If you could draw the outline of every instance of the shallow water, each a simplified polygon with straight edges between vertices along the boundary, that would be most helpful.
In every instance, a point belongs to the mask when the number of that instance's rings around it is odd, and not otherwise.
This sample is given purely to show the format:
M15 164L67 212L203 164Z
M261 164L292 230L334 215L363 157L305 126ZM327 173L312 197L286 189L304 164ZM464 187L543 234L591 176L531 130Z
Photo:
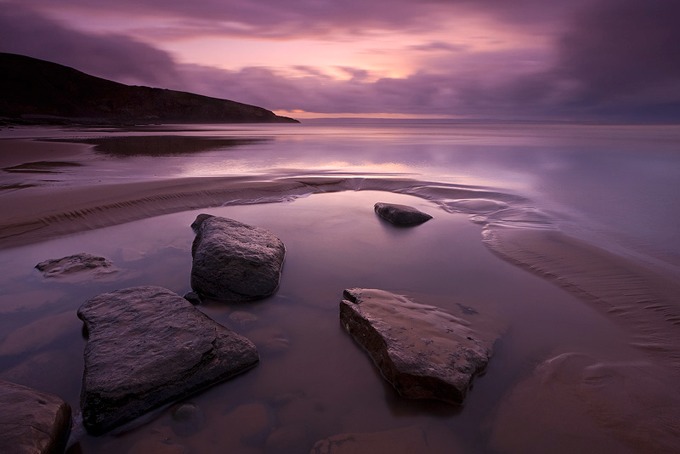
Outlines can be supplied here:
M507 228L568 233L622 255L613 261L647 266L676 277L679 251L678 210L672 202L680 180L677 127L646 128L541 126L361 125L337 126L318 124L287 127L269 126L207 127L136 131L132 135L162 135L165 146L174 147L172 135L249 139L223 148L187 151L180 147L167 155L144 156L137 152L122 156L81 145L68 150L83 167L68 167L51 175L3 173L2 186L30 183L42 187L86 186L98 182L122 182L194 176L247 176L266 181L340 177L337 184L311 186L270 198L280 203L215 207L179 212L83 232L0 251L3 295L0 299L0 377L58 394L78 409L84 340L74 311L84 300L101 292L134 285L160 285L182 294L189 290L191 223L200 211L225 216L270 229L285 242L288 251L280 289L275 296L258 303L232 307L216 304L200 306L209 316L253 340L260 350L261 364L253 370L191 399L201 416L189 423L178 423L172 416L178 405L165 410L141 427L99 438L76 436L71 452L169 452L182 446L190 452L222 452L226 445L236 452L307 452L316 441L335 434L351 432L369 433L409 427L421 429L433 452L448 452L453 445L463 452L543 452L561 447L564 452L591 446L614 452L672 449L679 446L677 396L673 351L639 348L639 338L659 337L654 346L677 334L677 293L670 292L666 321L650 319L644 311L633 319L608 312L582 293L618 290L587 271L593 255L579 256L574 271L570 257L552 243L538 250L548 254L539 260L521 243L493 243ZM368 358L339 326L337 310L343 289L350 287L382 288L455 312L462 304L501 321L505 326L486 374L477 380L462 409L435 403L402 401L383 380ZM110 258L120 270L109 277L66 282L45 279L33 268L37 262L84 251ZM378 201L411 204L435 216L433 220L414 229L396 229L377 219L371 207ZM23 136L84 138L131 135L123 131L24 131ZM59 148L59 160L43 150L23 162L64 161L63 143L46 143ZM637 404L622 409L619 403L632 393ZM659 390L664 390L666 409L660 409ZM4 153L13 141L0 141ZM236 200L253 204L262 198ZM527 273L524 267L550 279Z
M2 186L13 183L60 185L87 184L182 177L231 176L255 175L270 178L282 175L402 175L424 180L492 188L526 197L539 209L550 212L556 223L595 242L648 259L680 266L680 212L675 203L680 177L680 126L609 126L605 125L487 124L476 125L430 122L344 123L340 124L319 121L298 125L210 125L151 127L134 130L97 129L17 128L0 131L0 138L50 138L78 140L96 145L76 147L75 158L86 166L78 168L63 168L51 175L1 174ZM12 142L0 139L0 156L14 154ZM63 153L63 143L50 142L43 145L48 153ZM157 138L149 144L149 136ZM27 161L51 160L35 158Z

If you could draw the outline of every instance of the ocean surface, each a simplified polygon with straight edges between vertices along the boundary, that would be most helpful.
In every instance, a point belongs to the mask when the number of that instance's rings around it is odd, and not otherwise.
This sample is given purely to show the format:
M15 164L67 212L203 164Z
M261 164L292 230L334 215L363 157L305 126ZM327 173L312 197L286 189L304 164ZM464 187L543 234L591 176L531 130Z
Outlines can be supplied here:
M259 367L187 400L197 409L189 422L176 419L177 404L152 415L144 423L99 438L75 428L71 453L202 452L309 452L321 440L337 434L358 434L381 447L381 437L423 443L433 452L586 452L594 447L609 452L670 452L680 446L680 392L674 384L680 375L680 294L674 286L680 279L680 126L460 123L443 121L310 121L297 125L175 125L137 128L11 128L0 130L0 205L5 213L16 195L190 178L195 188L184 207L154 211L153 200L127 200L91 221L86 210L50 217L66 226L49 237L0 248L0 378L55 393L78 409L84 340L75 311L84 301L98 293L135 285L162 285L182 295L189 291L191 223L199 212L225 216L271 230L286 243L287 256L279 292L262 302L235 306L213 303L198 307L219 322L252 339L261 352ZM382 379L368 357L339 326L337 311L344 288L381 288L454 312L468 306L502 326L487 373L477 379L463 407L404 400ZM109 275L48 279L33 268L38 262L85 251L112 259L118 271ZM379 201L409 204L433 215L434 219L414 229L396 229L375 217L372 205ZM202 181L224 183L224 189L200 199ZM246 192L229 190L231 181L270 188Z

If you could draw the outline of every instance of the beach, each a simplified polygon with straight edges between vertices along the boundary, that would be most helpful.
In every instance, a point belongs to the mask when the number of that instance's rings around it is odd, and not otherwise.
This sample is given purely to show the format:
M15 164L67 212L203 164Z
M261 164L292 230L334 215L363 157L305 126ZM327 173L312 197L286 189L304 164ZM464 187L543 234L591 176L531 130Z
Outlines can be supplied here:
M222 452L226 445L235 452L309 452L322 440L344 433L380 450L392 439L433 452L673 452L680 449L680 316L680 214L673 201L678 188L680 130L673 126L382 124L313 123L309 125L168 126L133 129L19 128L0 130L0 264L3 293L0 297L0 378L56 394L78 411L85 339L76 311L85 300L104 292L139 285L159 285L182 295L190 291L192 221L202 212L269 229L285 243L287 252L280 287L274 296L255 303L227 304L211 301L196 307L218 322L251 339L260 352L260 363L254 370L152 414L139 424L96 438L75 427L69 452ZM380 288L454 313L468 307L502 327L487 372L476 379L463 406L402 399L385 383L371 361L339 325L337 308L345 288ZM114 272L47 279L33 268L38 262L82 252L103 256L114 262ZM400 229L383 222L372 210L376 201L410 205L434 217L416 228ZM177 418L178 408L189 403L194 409L189 423Z

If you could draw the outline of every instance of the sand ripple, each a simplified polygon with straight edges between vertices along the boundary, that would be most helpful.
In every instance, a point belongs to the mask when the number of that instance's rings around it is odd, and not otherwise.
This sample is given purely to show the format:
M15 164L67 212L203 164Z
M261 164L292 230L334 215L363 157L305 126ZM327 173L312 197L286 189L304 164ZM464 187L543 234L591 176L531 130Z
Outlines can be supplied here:
M486 245L502 257L552 281L592 303L600 310L622 323L632 335L632 344L662 359L680 373L680 286L674 281L606 251L570 237L556 230L520 229L490 224L483 233Z

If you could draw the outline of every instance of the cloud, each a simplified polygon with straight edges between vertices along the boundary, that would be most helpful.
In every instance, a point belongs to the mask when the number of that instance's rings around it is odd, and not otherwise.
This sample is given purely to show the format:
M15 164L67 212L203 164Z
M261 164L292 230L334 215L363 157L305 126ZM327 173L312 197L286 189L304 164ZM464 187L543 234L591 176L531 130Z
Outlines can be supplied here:
M54 0L15 0L17 4L58 14L65 5L69 14L73 12L94 17L127 14L132 16L154 18L157 22L172 21L184 33L195 35L220 33L234 36L275 37L331 36L339 32L361 35L377 30L398 30L405 32L432 30L442 26L441 19L447 17L484 16L508 23L518 24L525 28L549 27L552 22L563 16L564 10L589 0L573 0L569 2L542 0L425 0L418 1L410 0L345 0L341 1L323 0L289 0L284 2L279 0L203 0L199 2L188 2L184 0L118 0L114 2L103 0L69 0L67 4L55 8Z
M680 2L673 0L656 0L645 2L630 0L610 0L601 3L590 9L574 16L571 29L562 36L557 47L558 63L555 70L562 77L579 86L573 101L585 106L605 108L609 105L680 102L680 28L677 21L680 16Z
M499 110L515 108L518 112L525 111L536 116L581 119L602 119L626 121L680 121L680 44L680 31L675 19L680 16L680 3L673 0L657 0L646 2L631 0L601 0L592 2L585 8L573 12L563 26L563 32L557 37L552 53L552 63L544 69L522 74L516 74L490 88L485 98L496 101ZM469 87L464 93L475 93L474 87Z
M0 51L26 55L70 66L87 73L123 82L164 86L177 83L177 74L173 60L168 54L151 46L122 35L99 35L89 34L69 29L59 23L20 7L0 8Z
M132 14L136 19L156 17L169 28L173 22L186 34L227 32L247 36L316 36L327 40L329 35L342 30L367 36L389 29L408 37L423 37L417 31L445 28L441 16L453 20L483 17L490 28L483 32L494 38L494 27L514 27L525 34L520 42L483 50L457 43L455 29L439 38L402 43L401 50L415 54L420 66L404 77L382 77L366 69L344 64L329 69L306 65L287 68L251 67L229 70L214 67L176 63L170 55L152 45L120 34L96 34L70 29L65 22L20 7L0 9L0 50L21 53L62 63L90 73L118 80L192 91L276 109L331 113L386 113L464 115L481 117L663 120L680 118L680 28L675 23L680 14L680 3L675 0L577 0L570 2L540 0L444 0L369 2L363 0L331 1L208 0L195 4L173 0L129 1L71 0L68 8L79 8L79 14ZM51 0L25 0L21 4L44 8L45 14L55 5ZM540 36L542 45L533 45L533 36Z
M455 52L453 53L462 52L468 50L469 46L458 44L454 44L442 41L434 41L424 44L414 45L410 46L410 48L417 51L430 52Z

